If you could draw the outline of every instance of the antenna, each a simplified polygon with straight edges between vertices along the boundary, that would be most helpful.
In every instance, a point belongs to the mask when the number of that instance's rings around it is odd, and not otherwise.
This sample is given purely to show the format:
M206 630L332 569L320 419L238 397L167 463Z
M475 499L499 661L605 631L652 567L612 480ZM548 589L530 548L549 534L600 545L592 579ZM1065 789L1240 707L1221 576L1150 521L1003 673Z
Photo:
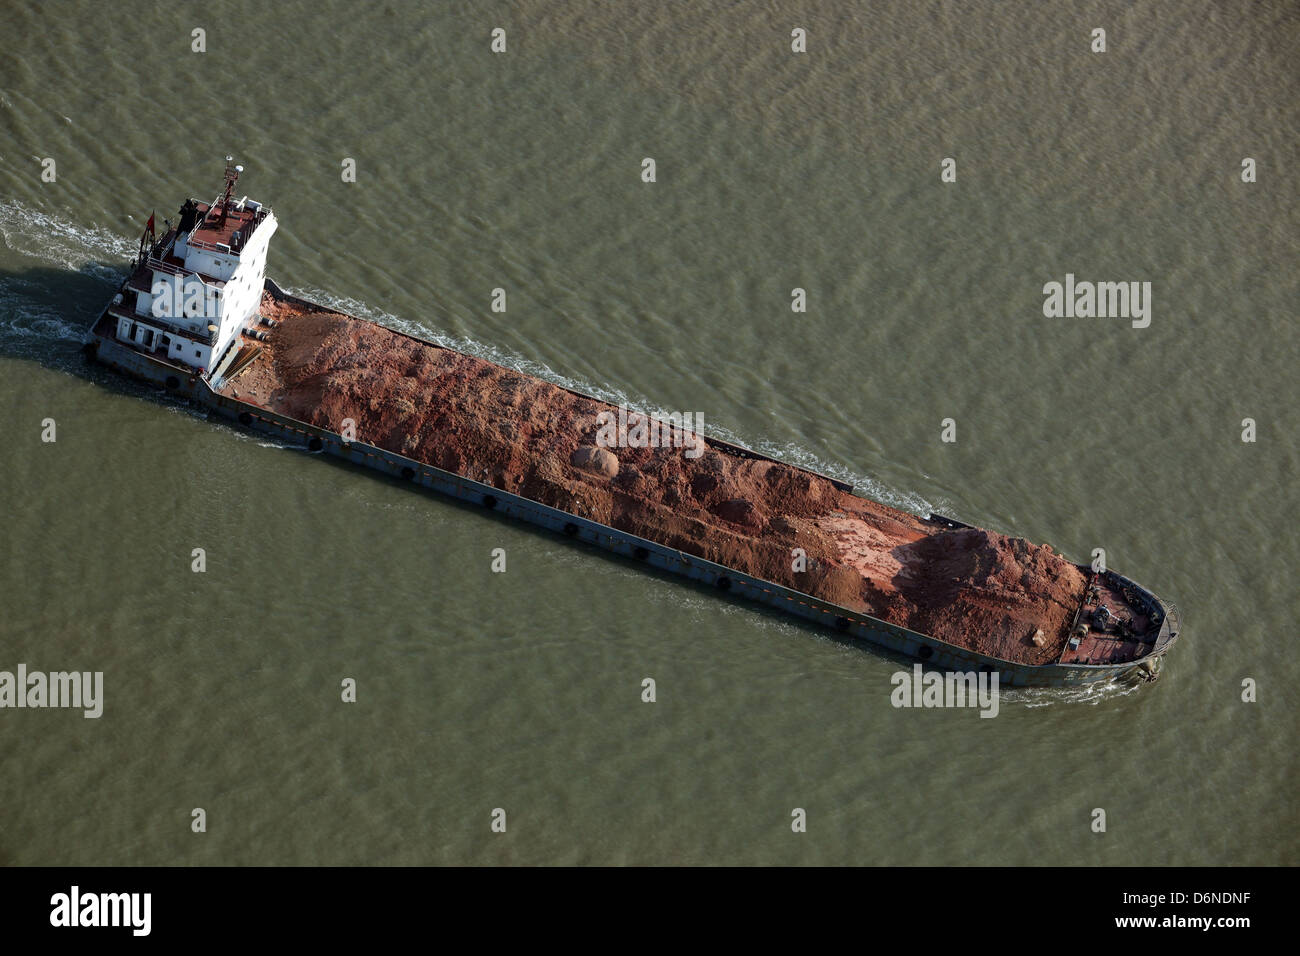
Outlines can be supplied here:
M224 176L225 185L224 192L221 202L220 223L224 226L227 215L227 208L231 202L234 186L243 170L243 166L234 164L233 157L229 155L225 158L226 166Z

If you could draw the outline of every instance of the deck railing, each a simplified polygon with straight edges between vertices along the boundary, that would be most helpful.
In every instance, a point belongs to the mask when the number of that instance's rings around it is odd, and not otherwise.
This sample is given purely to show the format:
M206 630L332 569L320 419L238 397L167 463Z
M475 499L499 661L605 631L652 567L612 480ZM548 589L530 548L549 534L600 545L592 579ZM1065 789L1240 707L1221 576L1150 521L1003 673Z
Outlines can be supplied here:
M1173 643L1181 629L1181 617L1180 613L1175 605L1170 604L1166 606L1165 615L1155 642L1154 653L1160 653Z
M229 251L237 255L248 242L258 226L265 220L271 211L269 206L262 205L254 212L251 219L245 227L240 230L240 249L236 250L232 245ZM223 253L228 250L219 249L217 243L206 240L192 238L193 234L201 228L212 214L212 210L218 210L222 198L218 197L213 203L207 215L197 223L187 240L187 245L192 248Z
M167 262L163 259L155 256L151 254L147 259L145 264L150 269L177 276L184 276L188 274L183 268Z

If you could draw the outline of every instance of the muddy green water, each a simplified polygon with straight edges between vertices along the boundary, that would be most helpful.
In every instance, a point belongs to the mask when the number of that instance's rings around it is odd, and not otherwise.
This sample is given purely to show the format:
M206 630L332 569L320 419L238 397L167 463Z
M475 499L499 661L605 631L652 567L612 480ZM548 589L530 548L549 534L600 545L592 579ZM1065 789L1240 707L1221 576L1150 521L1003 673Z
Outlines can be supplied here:
M0 419L0 669L103 671L105 713L0 709L0 863L795 863L1243 864L1297 862L1296 445L1298 14L1286 3L369 4L323 3L100 4L6 4L0 19ZM227 152L247 166L240 188L278 213L269 272L294 290L635 407L703 412L713 433L843 478L885 501L1047 541L1079 562L1103 546L1111 565L1181 606L1186 630L1155 686L1004 694L999 715L890 707L891 675L908 664L551 537L228 428L82 363L79 336L119 282L145 218L216 193ZM1042 285L1065 278L1151 281L1152 323L1044 317ZM808 54L790 53L792 28L808 29ZM1092 28L1107 29L1107 53L1089 51ZM506 29L507 53L490 53L492 28ZM790 311L793 287L808 291L808 312ZM791 833L792 809L807 810L808 832ZM942 158L956 159L957 182L940 182ZM490 572L492 549L506 549L507 573ZM192 29L205 28L207 53L190 52ZM507 833L490 832L493 808L507 811ZM191 572L191 549L206 549L207 572ZM507 289L508 311L490 310L493 288ZM1243 157L1256 160L1258 182L1241 182ZM657 183L641 182L643 158L656 159ZM657 681L657 702L640 701L644 677ZM1243 679L1257 681L1258 702L1241 702ZM207 832L191 832L193 808L207 811ZM339 700L346 677L357 681L357 703ZM940 442L943 419L956 420L957 442ZM357 182L341 181L343 158L356 159Z

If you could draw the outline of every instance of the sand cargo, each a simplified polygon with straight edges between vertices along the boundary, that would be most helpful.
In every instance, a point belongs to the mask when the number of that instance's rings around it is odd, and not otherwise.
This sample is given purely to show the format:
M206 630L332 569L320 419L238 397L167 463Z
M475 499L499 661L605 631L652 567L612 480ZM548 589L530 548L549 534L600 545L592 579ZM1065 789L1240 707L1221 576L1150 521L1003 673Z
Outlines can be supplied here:
M607 441L611 419L624 431L657 425L595 398L289 294L265 275L269 241L278 224L269 206L233 195L241 169L228 160L224 190L211 203L187 199L176 222L156 234L151 216L130 275L87 333L86 351L97 361L181 396L240 424L614 552L636 562L694 579L729 595L757 601L946 670L998 672L1005 685L1058 686L1131 676L1153 679L1181 627L1175 607L1113 570L1098 573L1030 542L936 515L920 517L854 494L848 484L670 423L660 431L675 441Z

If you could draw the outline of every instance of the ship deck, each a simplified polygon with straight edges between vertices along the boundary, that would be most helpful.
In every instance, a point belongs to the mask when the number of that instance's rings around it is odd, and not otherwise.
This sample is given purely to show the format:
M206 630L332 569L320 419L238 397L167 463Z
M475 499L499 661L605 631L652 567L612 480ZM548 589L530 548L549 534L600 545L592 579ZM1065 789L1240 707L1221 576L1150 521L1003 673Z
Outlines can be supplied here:
M212 213L213 204L198 202L197 207L201 222L191 235L191 242L196 245L205 247L210 245L223 244L230 245L232 236L236 231L240 231L245 240L249 237L258 220L256 211L248 208L240 209L230 207L223 223L218 213Z
M1080 606L1075 628L1087 628L1080 634L1077 649L1068 642L1060 657L1063 664L1108 664L1140 658L1150 649L1156 638L1156 629L1147 611L1125 594L1123 586L1103 575L1093 574ZM1104 628L1096 623L1097 611L1103 607L1110 620Z

